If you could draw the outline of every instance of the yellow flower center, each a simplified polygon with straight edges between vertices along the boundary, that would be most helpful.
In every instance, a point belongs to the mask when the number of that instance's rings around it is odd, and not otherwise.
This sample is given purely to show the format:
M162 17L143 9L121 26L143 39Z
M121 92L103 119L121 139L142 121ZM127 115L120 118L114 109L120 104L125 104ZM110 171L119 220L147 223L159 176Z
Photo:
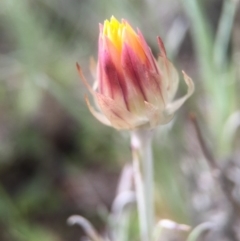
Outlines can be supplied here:
M110 21L106 20L104 21L103 34L108 37L115 46L117 49L121 51L122 45L122 36L123 30L125 27L123 23L119 23L117 19L112 16Z
M127 43L143 62L146 58L145 54L140 42L139 37L129 24L126 21L122 20L121 24L116 18L112 16L110 20L111 21L105 20L104 22L103 31L103 35L109 38L119 52L121 52L123 44L123 43Z

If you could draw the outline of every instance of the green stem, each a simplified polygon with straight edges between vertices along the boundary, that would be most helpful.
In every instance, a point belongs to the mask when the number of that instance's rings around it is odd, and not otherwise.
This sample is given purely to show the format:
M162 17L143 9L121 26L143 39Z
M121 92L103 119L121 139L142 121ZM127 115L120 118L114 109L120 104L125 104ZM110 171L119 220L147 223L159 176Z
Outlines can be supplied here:
M215 227L215 224L210 222L207 222L203 223L194 228L190 234L189 235L187 239L187 241L196 241L203 235L207 232L211 230Z
M220 70L225 66L227 50L231 35L232 28L236 11L237 9L238 1L230 0L225 0L224 3L219 23L215 40L214 49L214 59L216 67Z
M151 146L152 142L152 138L153 132L144 130L137 130L132 132L131 133L131 141L133 156L134 175L136 190L137 201L138 207L140 227L142 235L143 241L151 240L154 223L154 209L153 190L154 184L153 165L152 148Z
M189 20L191 24L190 28L191 28L192 35L196 50L198 59L200 65L201 71L202 76L205 81L210 84L209 79L211 80L212 72L212 55L213 37L210 30L204 14L203 8L202 3L203 5L203 1L199 0L182 0L183 4L183 6L189 18Z

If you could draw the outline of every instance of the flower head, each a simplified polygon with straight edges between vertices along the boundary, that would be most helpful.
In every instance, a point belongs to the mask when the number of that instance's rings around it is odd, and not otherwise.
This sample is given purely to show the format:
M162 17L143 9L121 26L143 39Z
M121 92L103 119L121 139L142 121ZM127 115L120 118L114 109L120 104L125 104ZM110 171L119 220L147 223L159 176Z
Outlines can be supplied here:
M94 97L99 110L95 110L90 104L88 98L85 99L91 112L95 117L106 125L110 125L118 129L126 129L153 128L158 125L168 123L172 118L174 113L194 91L194 85L191 79L183 72L185 81L188 86L188 91L185 96L176 101L172 101L178 87L179 78L176 70L172 64L167 58L165 49L162 40L158 36L158 43L160 50L160 54L158 60L155 59L143 36L138 29L136 33L126 20L119 21L112 17L109 22L107 19L102 26L100 23L99 47L96 80L93 88L89 86L82 73L79 65L77 65L79 73L81 77Z

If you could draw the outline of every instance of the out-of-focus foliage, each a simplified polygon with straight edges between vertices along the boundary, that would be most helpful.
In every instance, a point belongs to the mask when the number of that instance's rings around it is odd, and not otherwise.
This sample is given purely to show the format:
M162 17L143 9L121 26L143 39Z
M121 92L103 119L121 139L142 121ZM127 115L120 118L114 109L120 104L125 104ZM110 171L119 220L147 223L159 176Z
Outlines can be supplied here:
M196 86L196 92L182 109L177 112L175 120L169 125L159 129L155 137L155 145L156 205L159 218L168 218L193 225L202 221L211 213L218 214L216 200L218 192L212 182L206 162L200 150L195 133L188 118L188 111L195 111L198 115L200 125L213 152L219 160L235 155L240 145L238 126L240 122L239 106L240 26L238 0L213 0L209 1L193 0L114 0L88 1L68 0L0 0L0 240L6 241L69 240L77 240L81 231L66 226L66 219L70 214L81 213L92 220L100 231L104 226L103 210L110 206L114 196L119 171L122 166L131 159L128 143L128 133L124 132L119 133L97 122L88 111L84 102L84 95L87 91L79 79L75 66L76 60L81 65L88 81L94 83L89 68L89 60L91 56L97 59L98 23L114 15L119 19L124 18L141 29L156 56L158 51L155 36L160 35L164 40L169 58L176 63L179 70L183 69L194 79ZM186 91L183 83L179 95Z

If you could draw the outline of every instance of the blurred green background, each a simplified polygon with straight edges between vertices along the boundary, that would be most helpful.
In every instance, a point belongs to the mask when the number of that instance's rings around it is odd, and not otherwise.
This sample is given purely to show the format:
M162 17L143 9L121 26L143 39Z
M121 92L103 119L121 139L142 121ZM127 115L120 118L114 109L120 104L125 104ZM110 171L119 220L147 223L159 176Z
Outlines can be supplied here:
M239 103L240 57L240 14L238 1L224 0L120 0L83 1L79 0L0 0L0 241L57 241L64 240L68 241L79 240L82 231L78 228L66 226L66 219L73 214L80 214L90 219L99 231L105 230L105 212L109 209L114 198L120 171L124 164L131 161L128 133L114 130L99 123L89 112L84 102L84 94L88 92L77 75L75 63L80 63L89 82L93 83L89 68L90 57L97 59L98 24L114 15L117 19L125 18L134 26L141 30L156 57L158 53L156 36L162 36L170 60L173 61L180 74L182 69L195 81L196 92L177 113L175 119L166 126L158 128L154 139L155 171L158 218L169 218L176 221L194 225L202 221L215 206L214 194L208 181L208 168L202 154L192 125L187 114L191 111L196 113L202 130L211 149L219 161L236 154L240 144L238 127L240 123ZM182 79L178 95L183 95L186 91L186 87Z

